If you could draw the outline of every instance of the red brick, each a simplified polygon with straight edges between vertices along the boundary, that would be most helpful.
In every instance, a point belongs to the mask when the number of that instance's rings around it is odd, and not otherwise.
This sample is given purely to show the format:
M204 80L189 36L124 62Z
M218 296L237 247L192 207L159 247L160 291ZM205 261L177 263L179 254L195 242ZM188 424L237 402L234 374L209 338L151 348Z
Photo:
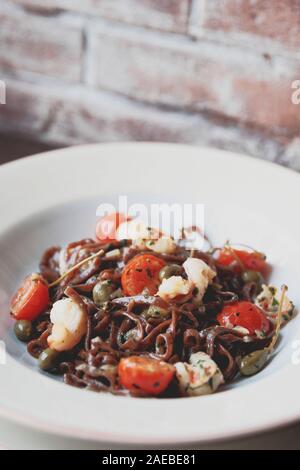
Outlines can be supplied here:
M7 95L7 104L1 108L0 119L0 127L5 130L10 129L41 136L45 140L57 143L74 143L123 140L148 140L171 141L184 141L199 133L198 125L200 119L166 111L159 111L132 101L122 97L100 92L87 91L83 86L74 88L52 87L37 83L27 83L10 79L6 81Z
M270 40L277 44L298 51L300 44L300 4L298 0L195 0L200 7L198 17L193 18L194 26L198 27L198 34L202 36L204 31L211 31L214 36L221 32L225 33L224 39L234 38L238 41L241 39L250 44L257 39L255 43L265 47L271 44ZM197 31L193 28L193 32Z
M36 72L74 82L80 81L81 73L82 37L82 33L79 27L61 21L53 18L49 19L16 11L15 9L10 9L0 6L0 68L6 70Z
M0 126L2 130L7 131L13 130L14 132L21 131L25 134L39 136L45 128L52 105L50 96L45 93L38 93L38 86L35 91L35 85L29 85L27 86L21 82L19 84L13 80L9 79L3 80L6 85L6 104L0 107Z
M300 119L299 111L291 102L291 82L300 75L300 62L287 58L275 57L271 60L253 52L206 42L195 44L183 38L182 41L166 39L157 35L150 34L141 36L134 33L130 34L122 28L112 29L103 27L92 33L90 44L90 67L88 78L90 84L129 96L150 103L210 112L223 115L287 135L293 135L299 131Z
M140 104L122 97L103 92L87 91L83 86L57 87L34 83L20 82L16 80L6 79L8 100L6 105L0 108L0 130L5 131L17 132L49 143L62 145L94 142L121 141L163 141L207 145L243 152L259 157L272 160L276 159L282 152L282 144L274 138L247 128L241 127L230 121L211 119L207 117L179 112L155 109L151 106Z
M34 8L40 11L44 10L49 12L57 10L64 10L79 11L93 15L99 15L109 19L126 22L137 25L174 32L186 32L191 2L193 0L83 0L13 0L17 3L21 4L30 8Z

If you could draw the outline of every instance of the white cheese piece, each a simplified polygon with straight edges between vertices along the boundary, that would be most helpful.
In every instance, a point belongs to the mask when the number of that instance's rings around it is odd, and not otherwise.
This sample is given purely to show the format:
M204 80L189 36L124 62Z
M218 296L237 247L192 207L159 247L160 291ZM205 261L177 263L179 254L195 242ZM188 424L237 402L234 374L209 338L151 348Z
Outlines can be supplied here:
M167 279L163 279L163 280L160 286L157 294L162 298L167 301L173 299L179 295L187 295L191 290L194 286L189 281L184 279L180 276L172 276Z
M204 295L208 286L216 275L216 272L211 269L204 261L197 258L189 257L183 264L183 268L184 268L188 278L194 285L198 290L196 297L196 300L200 302Z
M116 232L116 236L117 240L128 239L134 241L141 239L146 240L151 239L155 239L159 238L159 234L158 230L148 227L142 220L133 220L121 223Z
M52 332L47 341L50 348L59 351L64 351L72 349L77 344L78 344L82 337L86 333L87 321L86 312L82 309L72 300L68 298L64 298L54 303L50 315L50 319L53 325L52 328Z
M159 253L164 253L169 254L173 253L176 249L176 245L174 241L170 236L162 235L158 229L148 227L143 221L138 220L134 220L122 223L119 227L116 234L117 240L126 239L132 240L134 246L141 250L145 250L147 249Z
M194 396L206 395L215 392L224 381L223 375L215 362L204 352L199 352L191 355L189 364L181 362L175 363L176 372L176 376L178 380L180 389L183 395Z
M236 326L232 328L232 325L230 324L231 326L227 327L230 328L231 328L235 331L236 331L240 333L245 336L249 335L249 330L247 328L240 326Z
M157 253L163 254L163 253L167 254L171 254L175 252L177 247L176 248L176 244L174 241L171 237L163 236L156 240L149 240L145 241L146 248L153 251Z
M262 292L256 297L255 304L263 310L270 321L274 324L277 322L278 312L281 294L280 290L275 287L271 285L262 285ZM287 323L294 316L295 312L294 304L290 301L286 295L285 296L283 303L281 324L283 325Z

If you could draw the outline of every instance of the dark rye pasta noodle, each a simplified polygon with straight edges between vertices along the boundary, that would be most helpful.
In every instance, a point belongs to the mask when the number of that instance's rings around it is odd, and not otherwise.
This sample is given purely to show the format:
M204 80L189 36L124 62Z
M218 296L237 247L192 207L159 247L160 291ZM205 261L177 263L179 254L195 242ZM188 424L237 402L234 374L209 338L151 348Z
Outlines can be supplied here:
M49 317L54 303L66 298L85 316L84 333L73 347L52 352L50 364L42 362L42 368L54 374L63 375L65 383L85 389L138 396L176 397L187 393L188 385L184 390L179 384L180 375L174 364L189 364L201 352L213 360L222 377L222 383L232 381L240 371L241 359L255 351L262 350L270 345L275 332L273 324L268 319L267 330L259 333L239 327L239 323L231 324L221 323L219 314L226 309L244 302L255 307L254 302L261 289L261 280L245 276L246 264L239 267L239 260L234 259L229 263L222 263L213 249L207 252L187 248L184 240L177 244L171 253L154 252L147 246L138 247L130 241L113 241L104 243L90 239L84 239L70 244L63 250L55 246L45 251L40 261L40 274L49 287L49 297L47 307L31 321L32 329L27 347L30 354L41 362L49 351L49 338L53 331L53 323ZM164 275L166 280L172 278L172 270L181 276L181 281L188 284L188 274L182 265L190 258L202 260L213 273L213 278L208 284L200 302L195 302L200 290L194 286L188 291L169 299L156 293ZM133 356L138 363L146 358L152 360L150 370L153 364L164 364L165 372L153 386L160 388L164 377L169 374L168 382L160 391L151 393L149 388L141 386L138 381L129 386L125 380L120 380L121 362ZM150 284L136 293L131 291L140 281L139 275L143 271ZM145 269L138 264L142 259L150 263ZM150 378L143 371L145 383ZM62 265L66 272L61 277ZM124 290L124 278L128 287ZM137 284L130 285L132 278ZM92 257L101 251L101 255ZM82 263L72 270L78 263Z
M245 250L227 245L215 249L206 237L207 251L196 250L191 240L186 238L194 232L200 237L201 233L197 227L182 230L183 238L178 242L137 220L130 220L123 214L110 214L98 221L96 232L98 241L88 238L71 243L66 248L50 247L42 256L38 272L26 277L11 302L11 315L16 320L14 331L18 339L27 343L28 352L37 359L40 368L50 373L63 376L65 383L84 389L143 397L150 396L161 397L197 396L215 392L220 386L233 380L239 375L250 376L260 371L268 361L278 338L280 327L293 317L294 307L286 296L287 286L282 286L281 294L276 287L266 284L270 268L263 254L249 248ZM121 240L125 229L131 229L132 240ZM111 228L110 236L103 236L104 226Z

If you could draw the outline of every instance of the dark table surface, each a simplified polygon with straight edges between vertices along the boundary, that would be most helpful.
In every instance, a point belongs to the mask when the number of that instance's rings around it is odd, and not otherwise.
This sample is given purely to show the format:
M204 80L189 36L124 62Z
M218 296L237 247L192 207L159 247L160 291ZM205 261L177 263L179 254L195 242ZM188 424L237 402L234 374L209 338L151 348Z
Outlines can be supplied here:
M49 145L32 141L28 139L11 135L0 135L0 164L6 163L14 160L20 158L53 149L54 148Z

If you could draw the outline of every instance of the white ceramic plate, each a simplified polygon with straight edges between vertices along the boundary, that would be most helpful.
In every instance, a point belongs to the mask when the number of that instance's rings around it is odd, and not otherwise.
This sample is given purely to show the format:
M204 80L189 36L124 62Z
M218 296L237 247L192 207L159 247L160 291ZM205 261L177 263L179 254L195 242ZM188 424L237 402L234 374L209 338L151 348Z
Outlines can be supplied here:
M272 281L277 284L288 283L290 297L300 306L299 278L300 228L298 205L300 198L300 175L277 166L243 156L217 150L176 145L139 143L83 146L56 151L25 159L0 167L0 218L0 332L7 349L7 364L0 366L0 412L7 417L47 431L106 442L156 445L208 441L244 435L285 424L300 418L300 390L299 367L292 364L293 341L300 339L300 318L295 318L284 330L276 355L266 369L250 379L239 381L225 390L210 396L164 400L127 398L79 390L65 385L38 371L35 362L27 355L25 346L16 341L11 331L12 322L8 314L9 298L22 278L37 267L38 258L46 247L93 235L96 207L101 202L116 202L118 195L129 195L131 202L155 202L204 203L206 229L215 244L228 240L249 244L267 253L274 266Z

